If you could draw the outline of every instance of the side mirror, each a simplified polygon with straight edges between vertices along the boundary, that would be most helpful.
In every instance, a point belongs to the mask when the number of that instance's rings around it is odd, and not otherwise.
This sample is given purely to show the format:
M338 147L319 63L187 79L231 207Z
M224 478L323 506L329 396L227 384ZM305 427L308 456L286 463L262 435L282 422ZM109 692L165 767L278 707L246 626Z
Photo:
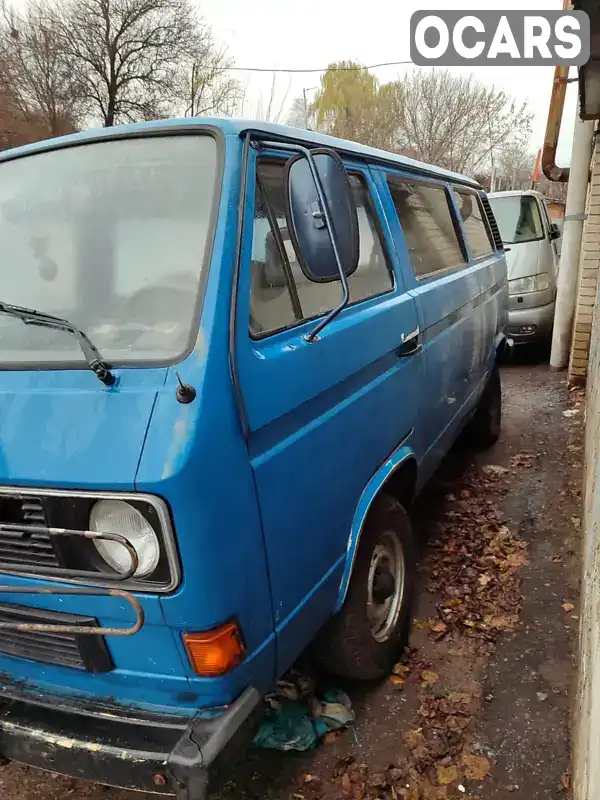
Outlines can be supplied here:
M335 151L327 149L317 149L310 152L310 158L303 153L291 158L286 165L286 213L288 229L303 273L310 281L324 283L349 277L357 270L359 255L359 235L357 211L348 177L341 158Z
M549 236L550 240L555 240L561 237L561 233L560 229L557 223L551 223L549 229Z

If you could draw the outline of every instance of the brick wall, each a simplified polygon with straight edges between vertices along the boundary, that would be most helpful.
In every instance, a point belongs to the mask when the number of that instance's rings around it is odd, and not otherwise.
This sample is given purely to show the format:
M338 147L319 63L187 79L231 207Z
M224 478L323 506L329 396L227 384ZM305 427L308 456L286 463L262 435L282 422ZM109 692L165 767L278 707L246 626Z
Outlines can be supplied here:
M581 584L581 594L578 683L574 706L572 739L573 745L573 800L595 800L600 797L600 760L598 756L598 744L600 740L600 310L597 310L593 321L587 375L587 392L585 414L585 448L583 494L583 574ZM600 281L596 299L596 310L600 304Z
M577 299L568 376L569 383L575 385L585 383L588 371L591 334L600 264L600 137L597 136L592 161L592 176L588 192L587 218L584 224L579 275Z

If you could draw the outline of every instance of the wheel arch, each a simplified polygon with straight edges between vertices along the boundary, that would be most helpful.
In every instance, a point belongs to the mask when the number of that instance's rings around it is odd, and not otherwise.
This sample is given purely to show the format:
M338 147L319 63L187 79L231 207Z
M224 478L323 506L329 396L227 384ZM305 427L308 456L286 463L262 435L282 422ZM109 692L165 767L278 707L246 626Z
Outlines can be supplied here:
M343 605L351 578L362 533L365 523L375 499L384 491L394 497L405 507L409 506L413 500L417 484L417 460L414 452L409 445L404 444L397 449L376 472L370 479L362 493L355 512L347 545L345 563L335 608L333 613L338 613Z

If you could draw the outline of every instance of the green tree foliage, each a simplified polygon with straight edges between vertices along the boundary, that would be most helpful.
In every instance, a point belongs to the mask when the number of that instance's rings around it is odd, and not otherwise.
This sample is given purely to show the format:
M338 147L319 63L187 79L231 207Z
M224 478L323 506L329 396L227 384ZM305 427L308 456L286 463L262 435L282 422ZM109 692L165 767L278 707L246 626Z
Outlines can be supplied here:
M356 62L344 61L330 64L328 69L321 78L321 85L314 102L313 109L318 129L339 137L353 140L374 146L389 149L393 146L394 130L401 106L402 92L399 84L388 84L382 86L373 74Z
M505 93L474 78L454 75L445 69L415 70L394 81L382 84L369 70L355 61L333 62L322 76L320 89L310 110L317 129L336 136L391 151L403 152L423 160L460 172L474 173L489 170L494 156L510 148L526 152L531 128L531 116L525 104L519 105Z

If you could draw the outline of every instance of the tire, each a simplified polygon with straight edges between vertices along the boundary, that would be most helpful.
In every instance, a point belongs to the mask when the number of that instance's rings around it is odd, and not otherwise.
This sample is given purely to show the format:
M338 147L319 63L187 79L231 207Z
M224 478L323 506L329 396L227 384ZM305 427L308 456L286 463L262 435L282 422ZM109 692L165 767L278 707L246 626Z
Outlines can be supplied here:
M498 367L495 365L481 397L475 413L466 430L466 442L472 447L483 449L490 447L498 440L501 431L502 401L501 379Z
M343 678L366 680L375 680L389 674L408 642L410 628L416 569L416 552L410 521L405 509L396 501L385 494L376 499L368 515L362 534L345 602L341 610L328 624L318 638L316 645L317 659L327 670ZM368 612L368 601L374 589L384 593L393 591L392 597L382 602L373 601ZM402 560L404 578L400 587L397 580L393 580L394 589L389 582L389 576L394 570L398 579L398 553ZM376 575L379 583L375 585Z

